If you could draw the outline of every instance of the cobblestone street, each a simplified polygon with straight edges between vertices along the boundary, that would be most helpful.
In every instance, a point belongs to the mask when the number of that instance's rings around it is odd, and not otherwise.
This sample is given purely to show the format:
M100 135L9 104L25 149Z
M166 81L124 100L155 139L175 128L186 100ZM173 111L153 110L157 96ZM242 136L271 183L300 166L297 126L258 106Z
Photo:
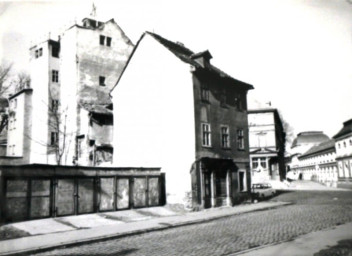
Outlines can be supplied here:
M352 192L314 191L287 192L271 199L275 201L285 201L294 204L276 209L248 213L213 221L206 223L176 228L118 239L111 240L46 252L37 255L162 255L225 255L255 247L287 240L315 231L333 227L340 224L352 221Z

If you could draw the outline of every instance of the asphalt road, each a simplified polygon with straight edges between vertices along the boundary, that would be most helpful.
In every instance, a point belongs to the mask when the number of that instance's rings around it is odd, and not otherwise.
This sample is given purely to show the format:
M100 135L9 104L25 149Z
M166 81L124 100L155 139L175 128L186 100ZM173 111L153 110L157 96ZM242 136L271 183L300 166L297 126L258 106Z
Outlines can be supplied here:
M352 222L352 191L345 192L323 191L296 191L282 194L270 200L294 202L294 204L280 208L244 214L200 224L176 228L117 239L45 252L37 255L142 255L200 255L204 256L225 255L255 247L289 240L303 234L336 226L343 223Z

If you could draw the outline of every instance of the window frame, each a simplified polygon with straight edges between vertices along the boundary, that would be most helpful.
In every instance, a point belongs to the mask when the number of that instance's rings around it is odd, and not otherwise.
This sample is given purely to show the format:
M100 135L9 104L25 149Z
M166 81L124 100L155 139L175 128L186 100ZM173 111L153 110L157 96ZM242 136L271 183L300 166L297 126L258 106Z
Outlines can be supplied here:
M57 70L52 69L52 77L51 81L54 83L59 83L59 71Z
M245 150L244 139L244 129L242 128L238 128L236 132L236 136L237 148L239 150Z
M228 125L221 125L220 128L220 135L221 147L224 149L230 149L231 147L230 133L230 129Z
M210 123L201 123L201 132L202 138L201 136L202 142L202 146L205 147L210 147L212 146L211 137L211 127Z

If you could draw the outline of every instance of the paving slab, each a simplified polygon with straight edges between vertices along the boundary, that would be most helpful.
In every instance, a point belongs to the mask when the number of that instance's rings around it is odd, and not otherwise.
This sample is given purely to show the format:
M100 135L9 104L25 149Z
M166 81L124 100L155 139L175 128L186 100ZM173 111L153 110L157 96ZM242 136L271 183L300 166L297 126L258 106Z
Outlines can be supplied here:
M153 217L141 213L135 210L127 210L129 211L124 211L108 212L100 214L101 215L105 216L112 219L117 220L124 222L132 222L146 220L150 219Z
M73 227L80 228L91 228L110 225L122 223L119 221L107 218L105 216L101 216L97 214L85 214L87 215L70 216L57 218L57 222L58 221L62 223L66 223L73 226Z
M23 222L15 223L11 224L12 226L16 228L27 232L32 235L45 234L59 232L70 231L75 230L75 228L71 226L55 221L56 220L51 218L49 219L45 219L35 220Z
M138 210L136 210L140 213L147 215L154 216L158 217L171 216L177 215L177 213L171 210L164 207L152 207L150 208L145 208Z

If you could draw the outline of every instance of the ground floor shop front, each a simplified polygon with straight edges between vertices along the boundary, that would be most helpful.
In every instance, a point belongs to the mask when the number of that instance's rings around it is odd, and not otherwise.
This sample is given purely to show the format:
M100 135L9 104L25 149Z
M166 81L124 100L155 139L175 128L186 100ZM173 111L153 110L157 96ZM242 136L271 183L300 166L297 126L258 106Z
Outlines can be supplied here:
M248 163L241 162L237 163L230 159L203 158L197 161L191 172L192 182L192 203L194 208L206 208L226 206L231 206L248 197L250 192L250 177L248 169Z

